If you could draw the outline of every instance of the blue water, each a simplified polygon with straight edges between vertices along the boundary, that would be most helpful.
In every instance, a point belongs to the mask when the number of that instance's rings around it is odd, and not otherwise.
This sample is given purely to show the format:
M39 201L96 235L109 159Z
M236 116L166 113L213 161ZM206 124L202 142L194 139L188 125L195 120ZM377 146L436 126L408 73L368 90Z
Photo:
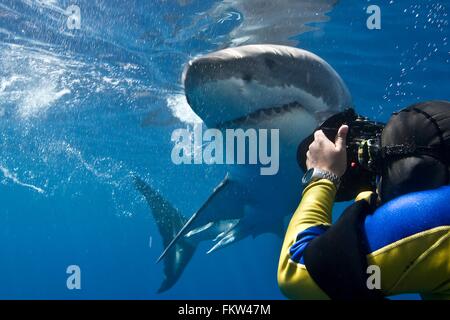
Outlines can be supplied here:
M159 234L146 203L133 186L132 177L136 173L157 188L187 216L197 209L225 174L225 168L220 166L175 166L170 159L171 146L170 135L175 128L189 127L193 119L186 109L180 77L185 63L194 56L233 45L244 31L240 27L254 16L237 0L226 6L219 1L203 0L118 1L0 0L0 298L116 299L267 298L283 298L276 285L276 268L281 240L271 234L245 240L211 255L204 255L209 246L202 244L178 283L165 294L156 294L163 276L162 264L154 264L163 248ZM448 29L448 1L341 1L333 6L331 0L329 9L307 20L297 1L283 0L277 10L260 8L264 23L287 23L279 32L266 32L266 42L289 44L315 52L331 64L348 85L358 112L383 121L394 111L417 101L429 99L450 99ZM367 30L365 8L370 4L380 5L382 15L382 30ZM81 30L68 30L63 12L72 3L81 8ZM66 269L70 264L81 267L82 290L68 290ZM262 39L247 32L248 44ZM339 204L335 210L336 217L346 204ZM291 6L290 19L284 19Z

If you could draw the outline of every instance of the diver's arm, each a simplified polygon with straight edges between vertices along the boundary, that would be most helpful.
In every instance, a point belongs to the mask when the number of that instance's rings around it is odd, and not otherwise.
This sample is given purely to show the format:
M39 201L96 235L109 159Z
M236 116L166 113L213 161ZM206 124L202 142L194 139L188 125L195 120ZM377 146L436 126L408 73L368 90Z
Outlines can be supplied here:
M332 221L331 216L333 204L337 190L333 182L326 179L322 179L308 185L303 193L303 197L299 206L292 218L288 228L282 248L278 271L278 282L281 289L286 296L293 298L326 299L327 297L314 282L308 273L303 261L303 253L310 241L324 233L329 227ZM345 173L347 165L346 144L346 138L349 127L342 124L337 133L336 138L333 142L327 138L322 130L314 132L314 140L309 147L306 157L306 169L319 169L333 174L339 178Z
M311 226L323 224L327 225L331 224L332 220L331 213L336 193L336 187L332 181L325 179L320 180L312 183L305 188L303 192L302 199L291 220L285 239L290 238L295 239L298 233Z
M302 199L290 222L288 229L286 233L280 257L278 271L278 281L280 288L286 296L294 299L302 297L309 298L327 298L324 294L314 283L300 259L304 248L311 238L319 235L322 228L324 232L332 221L332 209L336 193L336 187L330 180L322 179L307 186L304 191Z

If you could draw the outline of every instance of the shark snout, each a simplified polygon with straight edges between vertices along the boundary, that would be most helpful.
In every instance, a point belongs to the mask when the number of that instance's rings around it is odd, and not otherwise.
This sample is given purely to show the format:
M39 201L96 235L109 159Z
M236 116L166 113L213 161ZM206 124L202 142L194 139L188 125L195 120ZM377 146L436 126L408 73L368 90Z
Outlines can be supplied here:
M222 50L193 60L186 67L183 77L186 95L189 103L194 112L211 128L226 123L240 125L247 120L265 121L276 117L299 107L307 110L311 113L338 111L344 107L348 107L352 105L350 94L341 78L329 64L319 57L312 53L301 49L282 46L264 45L246 46Z

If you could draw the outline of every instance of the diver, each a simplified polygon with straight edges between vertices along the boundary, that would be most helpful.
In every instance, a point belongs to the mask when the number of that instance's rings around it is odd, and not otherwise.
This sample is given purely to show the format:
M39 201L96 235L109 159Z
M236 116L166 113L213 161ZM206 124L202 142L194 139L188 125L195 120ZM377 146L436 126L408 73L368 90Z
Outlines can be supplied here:
M336 115L323 123L316 132L299 146L298 159L301 167L307 170L302 181L305 187L301 201L291 220L287 230L281 252L278 270L278 282L281 290L288 297L294 299L385 299L389 296L406 293L419 293L423 299L450 299L450 101L428 101L413 105L393 114L386 125L371 121L358 115L351 109ZM336 222L332 224L332 209L335 201L351 200L355 202L347 208ZM368 266L377 266L380 271L380 284L378 288L368 287Z

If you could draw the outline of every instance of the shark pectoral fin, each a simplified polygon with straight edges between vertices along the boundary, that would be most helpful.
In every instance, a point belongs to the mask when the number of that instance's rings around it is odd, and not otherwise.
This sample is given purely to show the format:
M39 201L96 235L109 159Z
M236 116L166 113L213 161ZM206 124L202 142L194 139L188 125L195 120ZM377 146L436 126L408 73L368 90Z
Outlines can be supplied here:
M248 225L244 222L244 224L241 219L240 221L227 231L219 235L215 240L216 242L212 248L207 251L207 255L213 252L223 248L237 241L241 240L251 234L251 230Z
M206 224L205 225L198 228L193 229L188 232L187 232L185 236L188 238L190 238L198 234L203 232L203 233L212 227L215 224L212 222L210 222Z
M247 213L249 211L253 212L253 209L249 205L244 205L244 216L233 224L229 229L222 233L218 235L218 236L214 241L216 242L212 248L207 251L207 255L213 252L223 248L252 234L251 232L252 226L256 220L250 221L249 217Z
M225 232L219 235L214 241L216 242L212 248L207 252L208 254L223 248L235 242L250 236L254 238L263 233L273 233L277 235L282 239L284 238L284 227L283 223L273 219L263 219L257 210L250 204L246 204L244 208L245 215Z
M181 228L166 247L158 260L159 261L164 258L171 249L177 242L181 238L191 231L195 229L217 220L216 213L224 211L224 206L230 205L230 199L236 191L233 186L235 185L231 181L228 173L223 180L215 187L212 193L203 204L198 211L194 213L191 217Z
M184 225L180 230L172 239L168 244L160 256L158 257L157 262L158 263L166 256L169 251L176 243L186 232L188 228L191 224L196 218L198 213L194 213L191 217Z
M211 249L207 251L207 254L209 254L232 243L236 240L236 233L232 230L231 230L222 237Z
M182 216L176 208L175 208L155 190L138 177L134 176L135 184L137 189L145 198L150 208L162 238L164 246L167 246L186 222L186 218ZM179 278L193 255L197 246L197 242L182 238L176 245L174 249L166 257L164 264L164 273L165 277L158 291L160 293L167 290L173 286Z

